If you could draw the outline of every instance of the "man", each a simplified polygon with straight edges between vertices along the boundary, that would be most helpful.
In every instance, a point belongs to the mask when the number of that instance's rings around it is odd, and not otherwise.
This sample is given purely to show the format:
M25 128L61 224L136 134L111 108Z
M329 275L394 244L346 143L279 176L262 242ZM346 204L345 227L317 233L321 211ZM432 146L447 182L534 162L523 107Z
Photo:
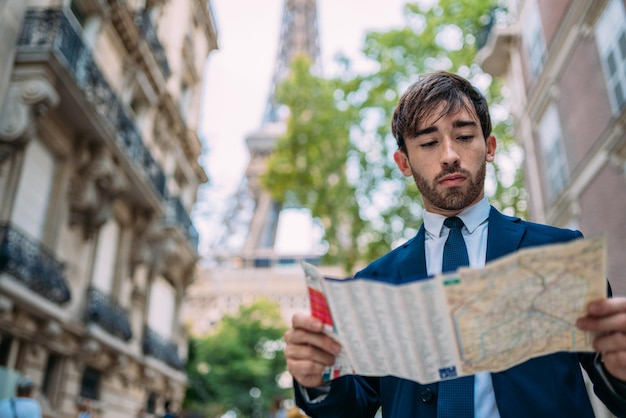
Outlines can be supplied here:
M91 403L89 399L85 399L80 402L79 407L79 411L78 418L92 418Z
M34 383L30 378L23 376L18 381L16 387L16 397L7 399L0 401L0 417L5 418L41 418L42 414L40 405L37 400L33 399L32 396L34 388Z
M423 224L416 237L377 260L355 275L398 284L411 278L439 273L445 260L444 248L452 230L461 232L466 261L472 268L481 268L487 262L522 248L568 241L582 237L580 232L539 225L503 215L489 205L484 195L486 163L494 160L497 140L491 134L491 123L486 99L464 78L450 73L438 72L426 76L408 88L400 99L392 119L392 132L399 146L393 158L404 176L412 176L421 193L425 210ZM458 409L449 416L504 417L594 417L579 365L584 367L594 384L594 391L615 414L626 414L626 358L626 298L614 298L595 302L589 306L589 315L578 320L579 329L600 333L594 342L596 353L557 353L529 360L508 370L497 373L479 373L469 379L469 409ZM287 366L296 383L295 392L297 404L311 417L373 417L380 406L384 417L407 417L430 418L440 417L462 397L445 393L446 384L461 385L467 378L425 385L391 376L378 377L346 376L325 384L322 379L323 367L333 364L342 347L322 332L322 323L309 315L297 314L293 316L292 328L285 333Z
M170 400L166 400L164 404L164 408L165 412L163 416L163 418L175 418L175 416L171 410L171 402Z

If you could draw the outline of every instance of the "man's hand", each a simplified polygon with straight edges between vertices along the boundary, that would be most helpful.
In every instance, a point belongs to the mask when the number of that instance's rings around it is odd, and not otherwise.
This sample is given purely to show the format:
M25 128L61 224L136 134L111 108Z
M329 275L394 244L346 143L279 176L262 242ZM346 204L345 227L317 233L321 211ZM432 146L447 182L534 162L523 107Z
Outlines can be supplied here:
M336 355L341 351L341 346L334 340L322 332L323 326L321 321L311 316L303 314L295 314L292 319L292 328L287 331L284 336L286 344L284 352L288 370L295 379L301 386L310 388L319 386L323 384L322 374L325 367L334 364Z
M616 297L594 302L589 305L587 316L579 319L576 325L582 330L587 331L598 332L599 334L594 341L593 345L595 350L601 354L604 366L609 373L614 377L626 382L626 298L622 297Z

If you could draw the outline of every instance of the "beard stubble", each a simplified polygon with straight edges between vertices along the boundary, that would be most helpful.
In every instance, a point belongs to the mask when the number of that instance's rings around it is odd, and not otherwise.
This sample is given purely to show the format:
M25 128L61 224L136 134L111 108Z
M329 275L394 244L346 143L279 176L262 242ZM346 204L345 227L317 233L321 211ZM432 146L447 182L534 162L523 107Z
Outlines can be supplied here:
M461 210L471 205L484 190L484 182L486 174L486 162L482 163L474 178L469 171L455 166L449 167L443 170L437 175L431 184L411 167L412 176L424 200L429 202L436 207L450 211L456 211ZM468 180L468 185L448 188L441 191L437 189L438 182L442 177L454 173L458 173L464 175Z

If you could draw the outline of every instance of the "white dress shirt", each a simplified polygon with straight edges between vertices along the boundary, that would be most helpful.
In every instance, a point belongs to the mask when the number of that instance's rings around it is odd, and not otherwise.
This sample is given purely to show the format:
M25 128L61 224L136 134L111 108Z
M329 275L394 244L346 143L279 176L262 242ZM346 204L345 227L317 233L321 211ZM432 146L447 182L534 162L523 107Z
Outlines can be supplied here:
M488 221L490 206L485 196L481 201L463 211L457 216L465 223L461 231L467 247L470 268L481 268L485 266L487 243ZM444 246L449 234L450 229L442 224L447 217L425 211L424 215L425 241L425 252L427 271L430 276L441 272ZM484 372L475 374L474 395L474 417L479 418L499 418L491 377L490 373Z

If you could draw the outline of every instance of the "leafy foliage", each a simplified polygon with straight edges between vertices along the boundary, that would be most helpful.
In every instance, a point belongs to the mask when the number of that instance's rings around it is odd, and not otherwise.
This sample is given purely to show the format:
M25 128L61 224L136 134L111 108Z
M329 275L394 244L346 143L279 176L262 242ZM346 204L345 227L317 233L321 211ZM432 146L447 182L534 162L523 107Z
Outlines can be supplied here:
M277 396L284 397L286 390L278 386L278 378L285 371L284 344L282 337L286 329L278 304L265 300L259 300L253 304L240 307L237 314L224 316L212 334L199 338L193 338L190 343L189 358L187 369L189 384L184 404L185 409L192 411L202 411L203 416L219 416L229 410L235 410L240 417L262 416L260 412L268 410L271 402Z
M345 71L336 78L326 79L309 74L310 63L303 57L294 61L291 76L279 87L278 100L290 109L287 133L279 139L262 182L276 200L287 204L307 207L323 226L328 249L325 262L331 264L343 264L348 273L359 263L368 262L384 254L394 245L413 237L420 223L423 209L420 201L412 197L420 194L411 180L407 181L396 168L392 156L397 147L390 131L389 123L399 95L422 74L438 70L453 71L469 79L484 92L490 103L496 136L499 144L496 163L491 166L486 188L492 203L509 214L525 215L526 200L521 169L521 152L510 136L511 128L500 83L481 71L474 63L476 52L476 39L488 22L497 4L497 0L440 0L434 7L426 8L416 2L405 5L405 27L367 34L363 50L364 55L377 64L379 70L370 74L352 74L349 61L344 60Z
M334 263L346 260L353 264L357 258L357 251L348 247L363 226L359 214L354 185L349 181L347 173L347 157L355 151L350 139L350 131L359 118L358 109L338 103L336 99L343 94L341 81L318 78L310 74L309 69L311 64L307 57L301 56L294 61L291 74L278 89L278 98L289 107L291 116L285 136L279 140L274 153L269 162L268 172L262 179L263 184L271 191L273 198L286 204L308 207L320 221L325 232L328 244L327 261Z

